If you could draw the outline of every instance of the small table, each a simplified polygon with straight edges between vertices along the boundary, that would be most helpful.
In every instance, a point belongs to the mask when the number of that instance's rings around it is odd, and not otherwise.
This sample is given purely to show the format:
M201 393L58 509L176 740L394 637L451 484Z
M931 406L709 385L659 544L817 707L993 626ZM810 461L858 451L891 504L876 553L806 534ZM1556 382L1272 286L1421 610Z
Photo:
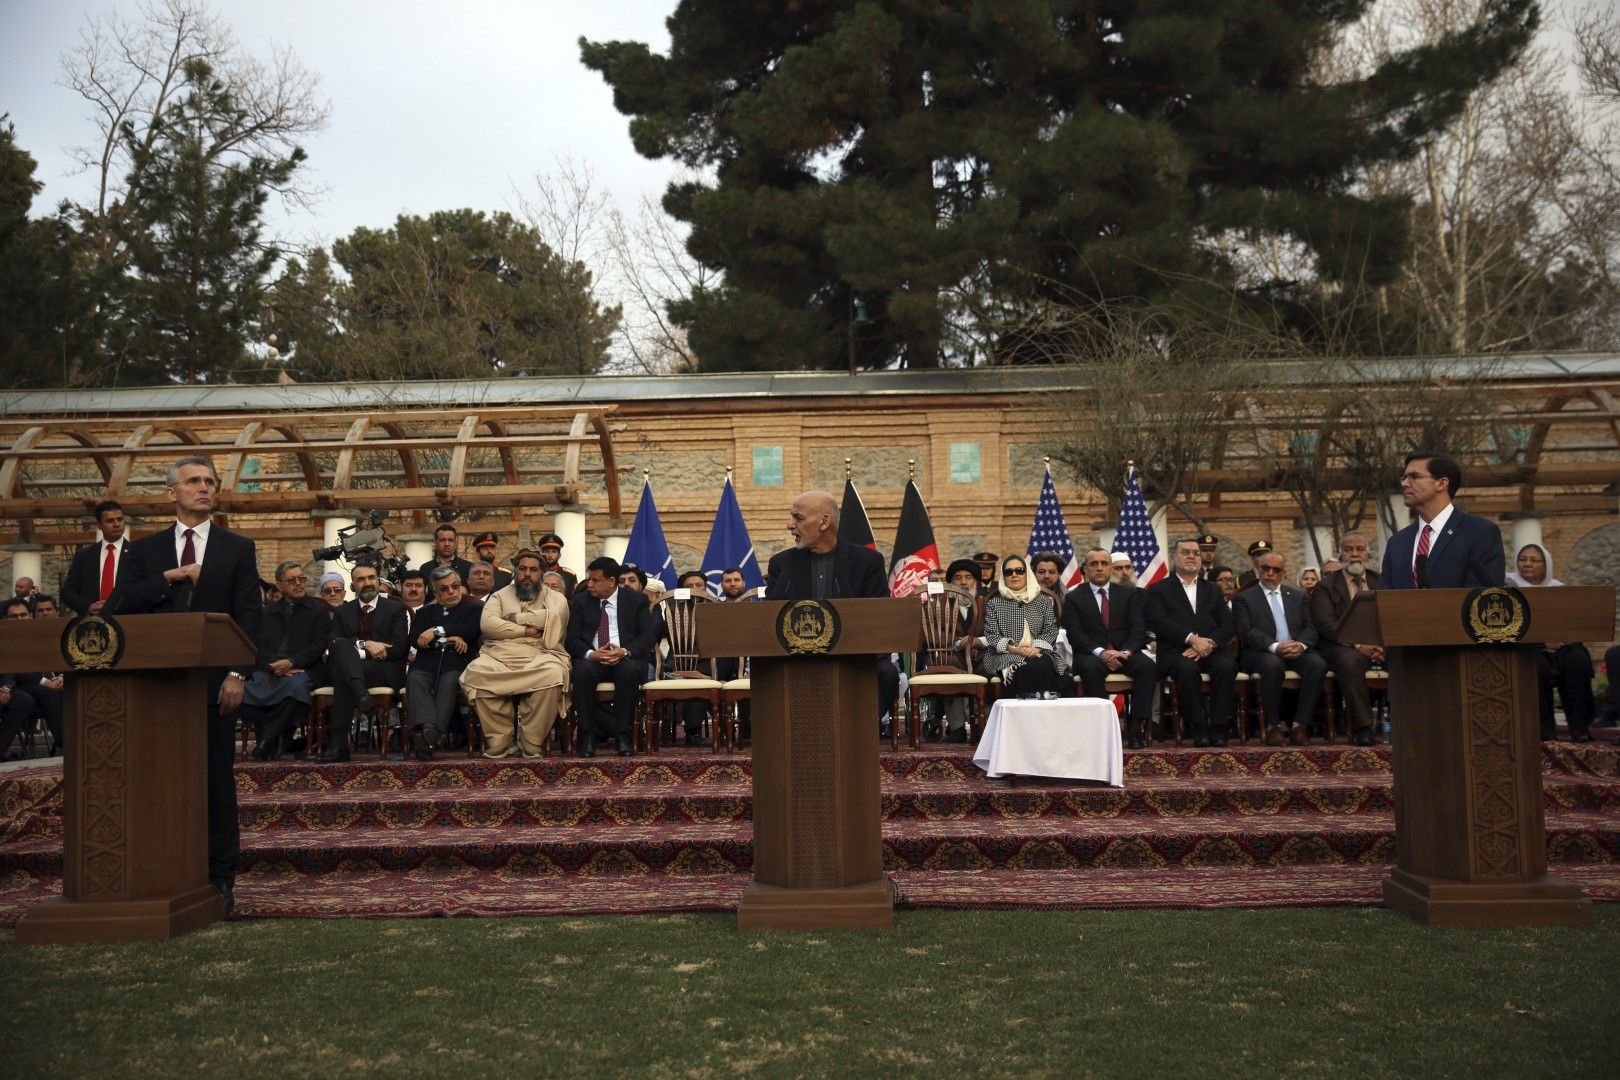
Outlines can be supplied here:
M997 700L990 713L972 761L993 778L1011 775L1039 776L1103 781L1112 786L1123 787L1123 753L1118 716L1111 701L1097 698Z

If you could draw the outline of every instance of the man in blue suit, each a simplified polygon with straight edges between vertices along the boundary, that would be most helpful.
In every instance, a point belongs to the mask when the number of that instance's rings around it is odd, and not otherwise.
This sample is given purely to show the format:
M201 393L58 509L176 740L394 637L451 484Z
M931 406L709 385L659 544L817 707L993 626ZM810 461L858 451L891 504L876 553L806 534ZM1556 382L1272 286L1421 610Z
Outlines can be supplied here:
M1396 533L1386 546L1379 586L1386 589L1432 588L1470 588L1503 584L1505 563L1502 537L1498 526L1487 519L1462 512L1452 504L1463 483L1459 463L1434 451L1418 450L1407 455L1400 488L1406 506L1417 511L1420 520Z

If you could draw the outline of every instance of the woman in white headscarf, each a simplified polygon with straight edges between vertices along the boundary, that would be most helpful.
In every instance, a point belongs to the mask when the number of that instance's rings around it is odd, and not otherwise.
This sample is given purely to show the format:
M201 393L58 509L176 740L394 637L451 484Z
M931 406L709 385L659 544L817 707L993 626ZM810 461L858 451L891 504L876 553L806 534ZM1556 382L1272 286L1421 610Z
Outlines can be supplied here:
M1554 643L1548 642L1538 650L1539 702L1541 738L1550 741L1557 735L1553 704L1553 691L1556 686L1562 699L1571 739L1576 742L1589 742L1592 738L1589 730L1595 715L1595 703L1592 690L1594 670L1590 654L1582 642ZM1520 548L1515 559L1515 569L1506 575L1508 584L1520 588L1560 587L1565 584L1554 576L1551 556L1541 545L1530 543Z
M1057 617L1050 599L1042 593L1023 556L1011 554L1002 561L1000 583L987 602L981 635L986 647L980 670L987 676L1001 676L1004 696L1064 695L1066 666L1055 648L1058 632Z

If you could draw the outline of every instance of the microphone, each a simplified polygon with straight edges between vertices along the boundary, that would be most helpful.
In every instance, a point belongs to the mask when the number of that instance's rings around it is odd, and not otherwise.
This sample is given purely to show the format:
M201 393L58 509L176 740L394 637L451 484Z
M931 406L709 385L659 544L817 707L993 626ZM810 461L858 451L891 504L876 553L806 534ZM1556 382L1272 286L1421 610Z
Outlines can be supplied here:
M1421 589L1430 589L1429 560L1428 554L1420 554L1415 557L1414 571L1417 582L1417 587Z

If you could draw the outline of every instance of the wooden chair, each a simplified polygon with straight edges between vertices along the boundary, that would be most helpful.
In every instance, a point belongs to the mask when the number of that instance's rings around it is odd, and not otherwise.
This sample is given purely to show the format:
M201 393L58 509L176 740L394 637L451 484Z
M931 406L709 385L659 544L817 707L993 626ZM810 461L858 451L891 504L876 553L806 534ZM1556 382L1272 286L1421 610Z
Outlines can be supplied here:
M724 680L721 689L721 703L714 742L715 751L720 752L723 740L726 750L735 750L740 743L741 722L739 716L739 706L751 699L751 676L748 657L736 657L736 677ZM734 602L756 602L764 599L766 588L761 587L747 591Z
M308 751L313 754L325 749L325 737L329 730L331 713L334 702L334 691L331 686L315 688L312 692L312 708L309 720ZM372 715L372 730L379 754L386 757L387 749L386 729L388 722L386 718L393 708L398 694L392 687L368 687L368 693L376 703L376 708ZM351 748L355 743L357 733L351 723L350 740ZM408 733L408 718L404 723Z
M676 590L657 602L655 608L662 617L669 654L667 661L660 649L656 655L653 679L641 686L642 696L653 746L656 750L662 725L654 714L669 706L688 701L701 701L707 703L714 730L713 741L718 744L723 683L716 677L714 661L701 656L696 627L696 611L702 605L716 602L709 594L685 590Z
M919 598L923 612L921 637L916 658L919 669L908 679L908 744L913 750L919 746L921 730L919 698L951 699L966 698L971 701L970 737L982 730L985 717L985 700L989 679L972 671L971 647L961 647L956 643L963 637L977 637L983 621L983 602L972 593L949 585L936 585L938 592L926 583L912 594ZM968 631L964 634L959 622L959 609L964 602L971 607L973 614ZM895 720L890 726L891 749L898 749L899 722Z

